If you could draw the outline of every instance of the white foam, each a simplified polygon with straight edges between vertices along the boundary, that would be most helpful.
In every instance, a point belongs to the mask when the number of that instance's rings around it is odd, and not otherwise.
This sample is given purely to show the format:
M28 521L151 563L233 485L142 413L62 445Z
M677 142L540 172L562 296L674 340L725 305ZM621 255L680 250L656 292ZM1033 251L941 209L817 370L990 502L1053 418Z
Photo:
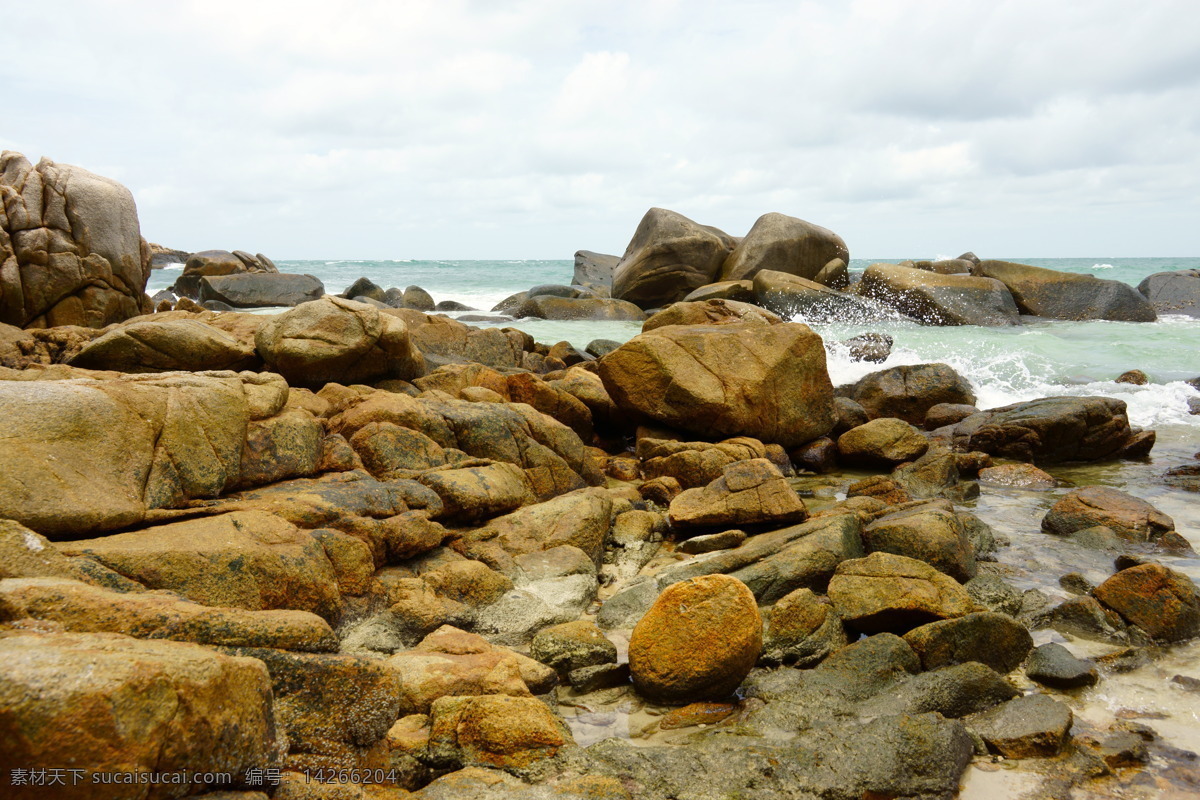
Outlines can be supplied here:
M1116 265L1105 263L1097 263L1092 266L1092 269L1114 269Z

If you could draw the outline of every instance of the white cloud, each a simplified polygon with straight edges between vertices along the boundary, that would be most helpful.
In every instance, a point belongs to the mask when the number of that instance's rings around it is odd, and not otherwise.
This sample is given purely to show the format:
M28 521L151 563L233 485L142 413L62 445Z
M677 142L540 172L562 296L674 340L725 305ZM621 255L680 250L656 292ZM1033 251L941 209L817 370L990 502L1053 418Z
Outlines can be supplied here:
M126 182L139 200L147 237L184 248L237 247L291 257L567 257L579 247L620 252L645 208L662 204L739 234L769 209L801 216L840 231L856 254L898 256L960 249L1042 255L1200 253L1193 226L1167 223L1196 216L1200 184L1200 5L1181 1L1054 3L1019 0L685 3L668 0L513 0L361 0L338 4L308 0L190 0L184 3L78 1L19 5L6 11L5 146L91 168Z

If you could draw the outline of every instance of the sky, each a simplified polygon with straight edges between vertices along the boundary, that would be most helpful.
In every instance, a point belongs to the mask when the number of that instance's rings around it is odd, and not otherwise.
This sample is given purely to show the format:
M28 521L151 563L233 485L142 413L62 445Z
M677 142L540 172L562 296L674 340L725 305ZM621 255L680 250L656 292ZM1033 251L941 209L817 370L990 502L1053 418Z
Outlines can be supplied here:
M145 238L180 250L242 249L282 259L569 259L578 248L621 254L645 210L657 205L742 236L762 213L778 211L830 228L845 238L853 258L934 258L972 250L983 257L1200 256L1200 3L1195 0L861 0L857 2L720 2L669 0L341 0L114 0L1 2L6 38L0 66L0 148L80 166L123 182L134 193Z

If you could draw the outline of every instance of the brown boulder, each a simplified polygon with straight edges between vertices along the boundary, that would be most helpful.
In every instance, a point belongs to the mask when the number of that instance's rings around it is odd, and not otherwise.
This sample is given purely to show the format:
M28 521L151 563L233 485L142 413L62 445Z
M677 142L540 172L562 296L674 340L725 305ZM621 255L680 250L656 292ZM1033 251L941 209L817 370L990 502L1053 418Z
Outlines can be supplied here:
M775 466L764 457L732 463L724 468L722 476L703 487L684 490L669 503L669 518L672 526L687 528L696 527L729 526L800 522L806 518L807 511L804 503Z
M1110 577L1092 591L1096 599L1157 639L1168 641L1181 641L1200 635L1200 595L1195 584L1184 574L1156 563L1148 563L1124 569Z
M942 273L883 263L868 266L857 289L861 295L875 299L925 324L945 326L963 325L1006 326L1019 324L1019 312L1011 294L1004 284L992 278Z
M121 326L92 341L68 361L71 365L84 368L138 373L145 372L222 370L227 369L237 370L251 368L258 360L254 349L225 332L196 320L139 320Z
M845 263L849 262L848 250L843 239L831 231L800 219L773 212L760 217L724 261L718 279L723 281L752 279L762 270L779 271L812 280L832 259L840 259Z
M639 335L600 360L600 375L614 402L625 412L636 412L665 425L715 438L745 435L791 447L826 434L833 426L832 394L822 341L807 325L789 323L764 327L740 323L727 325L671 326Z
M983 484L1033 490L1044 490L1056 488L1059 483L1052 475L1030 464L1005 464L981 469L978 474L979 481Z
M1099 279L1089 274L1063 272L1034 266L986 259L972 269L972 275L996 279L1008 288L1022 313L1046 318L1075 320L1100 319L1119 321L1152 322L1158 318L1152 304L1133 287L1118 281Z
M141 237L136 207L131 193L123 185L80 168L43 159L35 166L19 153L3 150L0 159L0 322L23 328L45 328L67 325L100 328L150 310L144 291L150 272L148 246Z
M741 322L758 325L774 325L784 321L773 313L750 303L721 299L710 299L701 301L681 302L675 303L653 315L643 323L642 332L673 325L726 324Z
M431 725L429 752L431 760L445 767L461 767L480 766L521 774L540 761L553 757L562 746L573 742L569 729L545 704L534 698L497 695L443 697L434 702L430 711Z
M483 466L425 472L419 478L420 482L434 491L442 500L446 517L467 521L479 521L506 513L532 501L534 497L528 478L518 465L503 462Z
M959 581L964 582L974 577L977 571L976 554L962 522L947 501L938 501L922 504L881 516L863 528L863 547L869 552L886 552L923 561Z
M928 412L933 406L943 403L975 405L976 398L969 383L946 364L933 363L900 366L868 374L854 385L851 398L862 406L869 418L897 417L913 425L922 425Z
M841 461L851 465L890 468L898 464L918 458L928 450L928 442L918 430L903 420L886 417L878 417L863 425L855 427L838 437L837 446Z
M755 664L762 650L762 622L754 596L740 580L724 575L709 575L674 584L665 590L634 628L629 645L629 664L635 688L648 698L675 703L701 700L723 700L737 688Z
M972 613L953 619L926 624L909 631L904 638L921 660L923 670L931 671L972 661L981 663L1003 675L1015 670L1025 659L1033 648L1032 638L1027 629L1009 615L990 611Z
M658 307L681 300L696 288L714 282L721 267L734 245L733 239L723 232L697 223L675 212L653 207L643 217L621 260L613 270L612 297L629 301L643 308Z
M903 633L919 625L938 620L959 617L974 611L974 605L966 591L958 582L921 561L894 554L875 552L865 558L842 561L829 583L828 595L838 613L849 627L866 633L889 632Z
M802 667L811 666L849 643L842 621L827 598L820 597L807 588L800 588L786 595L777 602L769 614L762 658L768 664L782 663Z
M1155 542L1165 534L1176 530L1173 519L1142 499L1109 487L1092 486L1070 492L1055 504L1044 516L1041 524L1043 530L1059 535L1065 535L1096 526L1105 526L1125 540L1137 542Z

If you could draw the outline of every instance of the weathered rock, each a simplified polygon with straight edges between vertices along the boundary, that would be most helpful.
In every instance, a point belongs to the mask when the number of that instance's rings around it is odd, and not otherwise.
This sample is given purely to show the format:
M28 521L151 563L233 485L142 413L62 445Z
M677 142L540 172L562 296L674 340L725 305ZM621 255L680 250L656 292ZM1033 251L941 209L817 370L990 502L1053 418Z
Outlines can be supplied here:
M541 503L534 504L491 520L486 526L461 533L459 542L455 546L471 557L480 559L504 571L510 571L509 558L566 545L573 546L584 552L594 563L598 563L609 528L613 505L610 494L597 487L569 493Z
M340 606L334 567L322 546L309 532L297 529L280 518L262 512L240 511L213 517L182 521L99 538L60 544L63 553L90 556L115 571L152 589L168 589L201 604L254 610L293 609L312 611L330 620Z
M742 322L757 325L775 325L784 321L770 311L756 305L724 299L708 299L697 301L683 301L675 303L649 317L643 324L642 331L646 332L659 328L675 325L727 324Z
M835 423L830 435L836 438L851 429L869 421L865 410L859 403L846 397L836 396L834 402Z
M600 358L621 346L622 343L615 340L607 339L596 339L588 343L585 348L585 352L598 358Z
M678 546L677 551L684 553L694 555L734 548L742 544L747 537L744 531L734 529L687 539Z
M109 588L121 592L140 592L145 588L90 559L66 556L46 538L12 520L0 520L0 578L61 578Z
M887 309L871 301L854 295L841 292L805 278L771 270L763 270L755 275L753 282L755 302L788 319L806 322L865 322L896 316Z
M974 577L977 570L975 552L962 522L947 502L939 501L919 505L882 516L864 527L862 535L865 549L869 552L886 552L923 561L960 582L964 582Z
M1026 674L1030 679L1047 686L1058 689L1072 689L1097 684L1099 677L1096 664L1089 660L1076 658L1066 647L1056 643L1047 643L1035 648L1029 657L1025 667Z
M548 627L541 630L530 643L530 656L555 669L564 680L569 673L581 668L617 662L617 647L608 640L593 622L581 620Z
M792 323L763 327L744 323L727 325L673 326L641 334L600 360L600 375L613 401L626 412L637 412L666 425L712 437L746 435L788 446L804 443L827 433L833 425L832 393L821 339L806 326Z
M874 333L863 333L838 343L847 349L847 355L851 361L867 361L873 363L882 363L890 356L893 343L892 337L886 334Z
M802 588L786 595L775 604L769 615L761 660L769 664L788 664L800 667L812 666L849 643L840 618L828 600L817 596L810 589Z
M480 521L509 512L533 500L534 496L526 474L519 466L504 462L484 466L426 472L418 478L422 484L432 489L442 500L447 517L465 521Z
M1005 464L979 470L979 480L982 484L1032 490L1046 490L1056 488L1059 482L1050 474L1030 464Z
M251 368L258 360L253 349L225 332L198 321L186 320L146 320L123 325L90 342L68 362L73 366L91 369L130 372L197 371Z
M605 298L565 298L548 295L531 296L510 313L516 318L535 317L551 320L594 320L639 321L646 319L646 313L637 305L626 300Z
M574 268L572 283L594 289L600 287L606 290L610 290L613 282L613 275L617 265L621 260L619 256L603 254L585 250L575 252L574 259Z
M644 437L638 441L637 455L642 461L642 469L645 476L649 478L668 476L675 478L683 488L702 487L721 477L727 467L738 461L767 457L767 448L759 441L750 437L735 437L715 443L707 442L684 442Z
M1148 563L1121 570L1100 584L1093 592L1097 600L1155 638L1167 641L1181 641L1200 635L1200 595L1195 584L1185 574L1155 563Z
M435 304L431 295L421 287L413 285L406 288L401 295L400 300L401 307L422 311L434 311Z
M632 302L643 308L660 307L680 300L696 288L714 282L727 256L733 249L734 239L717 229L700 225L681 215L665 209L651 208L642 219L620 262L613 271L612 297Z
M723 575L710 575L675 584L662 593L651 608L635 627L629 645L629 662L635 688L649 698L671 702L725 699L744 679L759 657L762 647L762 623L754 596L739 580Z
M809 279L813 279L824 266L834 259L840 259L845 263L849 262L848 250L843 240L833 232L800 219L773 212L761 216L725 260L720 272L720 281L752 279L763 270L777 271Z
M985 573L978 575L963 585L966 591L975 604L984 609L995 612L1007 614L1014 617L1020 613L1022 606L1022 599L1020 593L997 576Z
M859 294L884 303L902 313L929 325L966 325L1003 326L1019 324L1019 313L1010 291L999 281L992 278L945 274L889 264L873 264L867 268L858 287Z
M968 258L961 257L954 259L942 259L930 261L913 261L913 268L946 275L968 273L978 262L978 258Z
M1042 519L1041 528L1050 533L1065 535L1096 526L1105 526L1127 541L1140 542L1154 542L1175 529L1174 521L1149 503L1126 493L1107 487L1094 486L1072 491L1056 503Z
M278 273L248 273L200 278L198 285L198 299L200 303L219 302L235 308L273 307L294 306L320 299L325 293L323 283L315 276L304 274Z
M968 719L967 725L982 738L990 750L1008 758L1050 757L1058 754L1066 744L1074 716L1069 707L1042 694L1034 694L1017 698Z
M1200 317L1200 270L1192 269L1151 274L1136 287L1160 314L1182 314L1192 317Z
M920 658L924 670L933 670L973 661L981 663L1001 674L1007 674L1019 666L1033 648L1033 641L1027 629L1008 615L994 612L976 612L960 617L926 624L909 631L904 638Z
M1149 378L1143 371L1135 369L1124 372L1115 379L1115 383L1121 383L1133 385L1145 385L1149 383Z
M1096 279L1093 275L1064 272L1009 262L985 260L973 268L972 275L996 279L1008 288L1022 313L1046 318L1075 320L1090 319L1143 322L1154 321L1157 317L1153 306L1134 288L1118 281Z
M252 420L247 427L246 442L243 448L238 486L243 487L257 486L293 478L311 476L317 473L323 453L323 429L321 423L310 412L300 409L292 409L265 420Z
M184 260L184 269L173 285L172 290L181 297L187 297L196 301L199 297L199 282L202 277L241 274L248 272L247 264L230 251L220 250L205 250L187 255Z
M826 435L791 450L787 453L796 466L817 473L826 473L835 471L838 465L838 452L836 442Z
M1096 641L1124 644L1129 643L1129 637L1124 620L1114 611L1104 607L1093 597L1069 597L1057 606L1028 615L1037 627L1048 627L1070 635ZM1022 618L1027 616L1024 612Z
M703 286L693 291L683 298L683 302L707 301L716 299L729 300L745 303L753 303L755 299L752 280L739 280L737 281L720 281Z
M837 444L840 460L847 464L869 467L891 468L898 464L918 458L928 450L928 441L911 425L899 418L877 417L869 422L850 430L838 437Z
M294 309L274 318L260 329L256 337L256 346L263 361L293 384L317 387L331 380L348 384L388 378L412 379L424 373L424 360L410 339L407 328L403 322L370 306L338 298L326 298L301 304Z
M798 522L806 519L807 511L803 502L774 465L766 459L752 459L731 464L724 469L723 475L704 487L684 490L670 502L669 515L671 525L684 528Z
M829 583L828 594L839 614L848 626L867 633L887 631L904 633L917 626L938 620L960 617L973 611L973 604L963 587L956 581L923 562L894 554L875 552L864 558L845 561L839 564Z
M270 679L261 661L226 656L195 644L140 640L112 634L57 633L48 635L17 634L0 637L0 739L5 762L28 770L79 768L81 773L65 773L66 787L60 792L51 786L9 786L6 795L23 799L78 796L79 787L70 787L71 774L94 789L102 788L101 775L155 772L187 776L187 782L154 788L142 784L138 796L161 798L228 789L229 785L203 783L202 773L230 772L240 783L248 770L277 768L284 742L277 737ZM125 797L127 786L93 794L97 797Z
M877 475L854 482L847 487L847 499L863 497L879 501L886 505L899 505L911 502L914 498L903 485L891 477Z
M386 302L386 295L385 290L364 276L357 279L344 291L337 296L347 299L354 299L358 297L363 297L380 302Z
M923 424L929 409L941 403L974 405L976 398L969 383L946 364L932 363L900 366L868 374L854 386L851 398L862 406L869 418L895 417L915 425Z
M961 450L976 450L1021 461L1040 463L1058 463L1066 461L1088 461L1112 458L1135 458L1145 456L1154 444L1154 431L1135 431L1130 428L1124 402L1115 398L1101 397L1050 397L1015 404L979 413L964 420L952 429L955 447Z
M0 322L23 328L44 328L66 325L100 328L150 310L148 306L143 308L145 287L150 273L148 247L141 237L135 204L130 191L117 182L74 166L62 165L43 158L35 167L18 152L0 151L0 304Z
M957 423L980 411L974 405L953 403L940 403L931 407L926 413L924 427L928 430L932 430Z
M565 724L552 713L547 706L534 698L486 695L474 696L443 697L434 702L431 709L431 730L429 742L429 757L436 765L444 767L484 766L521 775L541 761L553 757L562 746L574 742Z

